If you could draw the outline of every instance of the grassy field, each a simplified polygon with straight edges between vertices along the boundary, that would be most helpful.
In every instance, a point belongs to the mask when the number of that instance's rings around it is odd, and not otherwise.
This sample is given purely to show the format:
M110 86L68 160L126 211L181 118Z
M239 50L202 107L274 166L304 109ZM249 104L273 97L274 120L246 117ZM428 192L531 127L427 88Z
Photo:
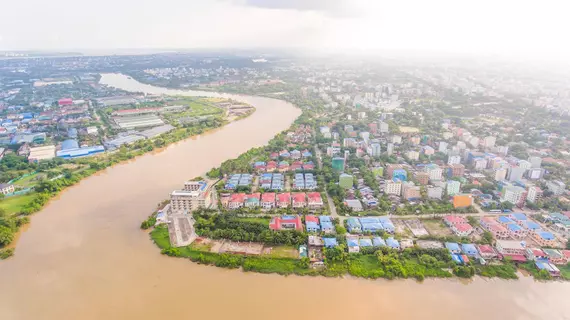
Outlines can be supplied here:
M296 248L292 246L287 246L283 245L285 246L273 246L270 253L264 256L268 257L277 258L290 258L295 259L299 256L298 252Z
M189 117L207 115L222 113L221 109L205 101L198 100L192 99L181 99L175 101L170 104L175 105L185 105L190 107L190 109L184 112L173 114L173 116L178 117Z
M0 201L0 208L2 208L7 211L8 214L14 214L22 210L25 205L31 201L34 196L33 192L29 194L4 198Z
M151 235L151 239L155 242L158 247L162 249L168 248L171 246L170 243L168 230L166 225L160 225L155 228L150 234Z
M564 266L559 266L560 272L561 270L561 275L564 279L569 280L570 280L570 263Z

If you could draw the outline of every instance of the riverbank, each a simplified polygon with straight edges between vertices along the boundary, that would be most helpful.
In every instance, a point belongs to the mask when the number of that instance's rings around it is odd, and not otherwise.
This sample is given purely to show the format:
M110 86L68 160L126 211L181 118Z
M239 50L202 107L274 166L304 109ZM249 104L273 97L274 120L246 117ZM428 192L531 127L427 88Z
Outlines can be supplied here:
M247 112L230 118L218 119L213 119L204 125L179 126L169 132L161 134L155 137L143 140L133 144L125 145L113 152L108 152L101 155L73 160L60 160L61 164L55 168L65 169L62 174L52 179L42 179L34 186L32 192L24 195L10 197L0 200L0 207L1 211L0 218L0 261L13 256L15 252L14 242L18 237L21 227L30 222L28 216L39 211L61 192L67 188L77 184L84 179L114 165L131 160L151 152L157 152L177 142L203 134L209 131L246 118L255 112L255 107L251 107ZM71 165L73 169L63 167Z

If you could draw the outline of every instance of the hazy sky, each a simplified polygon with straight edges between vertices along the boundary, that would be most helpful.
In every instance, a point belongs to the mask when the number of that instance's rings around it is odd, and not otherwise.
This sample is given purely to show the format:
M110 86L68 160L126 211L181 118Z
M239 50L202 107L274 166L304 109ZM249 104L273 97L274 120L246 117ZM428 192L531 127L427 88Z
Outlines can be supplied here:
M540 56L558 59L570 59L569 20L570 1L487 0L469 1L446 0L183 0L4 0L0 5L0 50L31 49L97 49L130 48L305 47L315 50L403 50L472 53L485 53L526 56Z

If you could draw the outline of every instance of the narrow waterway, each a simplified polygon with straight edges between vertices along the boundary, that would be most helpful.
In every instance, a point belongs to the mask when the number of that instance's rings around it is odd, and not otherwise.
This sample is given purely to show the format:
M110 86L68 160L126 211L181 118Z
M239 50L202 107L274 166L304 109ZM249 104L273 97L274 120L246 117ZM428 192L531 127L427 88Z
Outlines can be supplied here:
M427 280L420 284L410 280L385 281L381 280L311 278L292 276L264 275L197 265L187 260L164 257L139 228L140 223L171 190L180 186L184 180L201 174L225 160L236 156L252 147L263 145L277 133L288 127L301 112L286 102L261 97L222 95L252 104L258 109L251 117L106 170L67 190L32 218L32 223L18 241L15 258L0 262L0 319L150 319L402 319L570 319L570 310L565 303L570 293L569 283L538 283L529 278L513 281L477 279L467 284L456 280ZM202 93L163 89L141 84L122 75L108 74L103 76L102 83L128 90L171 94L206 95Z

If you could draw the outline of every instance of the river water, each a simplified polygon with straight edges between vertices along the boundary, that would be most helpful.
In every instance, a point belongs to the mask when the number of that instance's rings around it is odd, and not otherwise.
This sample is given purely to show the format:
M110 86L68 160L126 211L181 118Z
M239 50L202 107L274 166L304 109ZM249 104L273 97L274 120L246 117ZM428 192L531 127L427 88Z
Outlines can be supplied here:
M265 275L198 265L187 260L164 257L149 239L148 234L139 229L140 223L171 190L181 186L184 180L200 175L212 167L253 147L263 145L277 133L288 127L301 112L286 102L261 97L220 95L252 104L258 109L252 116L213 131L105 170L68 189L33 217L30 227L22 234L14 258L0 262L0 320L25 319L262 319L513 319L570 319L570 308L566 305L570 292L570 284L557 282L539 283L527 277L514 281L476 279L467 284L458 280L427 280L420 284L410 280L376 280ZM119 88L154 93L207 95L203 93L163 89L141 84L122 75L106 73L100 82Z

